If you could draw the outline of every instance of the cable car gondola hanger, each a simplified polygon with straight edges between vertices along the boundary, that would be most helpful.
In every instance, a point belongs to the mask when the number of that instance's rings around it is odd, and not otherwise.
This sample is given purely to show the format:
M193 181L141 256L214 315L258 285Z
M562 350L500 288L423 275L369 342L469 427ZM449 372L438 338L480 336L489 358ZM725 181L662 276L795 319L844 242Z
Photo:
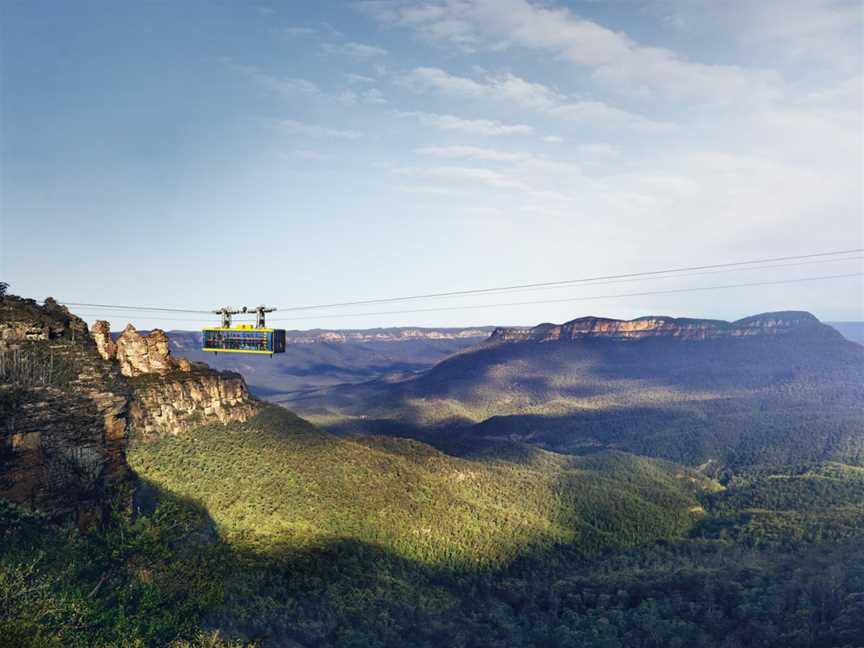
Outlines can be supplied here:
M265 354L271 356L275 353L285 353L285 329L267 328L265 319L266 313L274 312L276 308L268 308L263 305L251 310L246 307L234 310L230 305L212 312L221 316L221 326L203 329L202 351L215 353L223 352L230 353ZM256 313L256 325L242 324L232 326L232 315Z

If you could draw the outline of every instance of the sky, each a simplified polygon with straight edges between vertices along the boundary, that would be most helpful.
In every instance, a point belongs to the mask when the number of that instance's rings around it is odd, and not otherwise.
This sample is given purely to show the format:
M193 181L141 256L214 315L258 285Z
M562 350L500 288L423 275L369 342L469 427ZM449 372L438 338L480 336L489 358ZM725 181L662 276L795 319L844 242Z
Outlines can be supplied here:
M864 272L861 259L614 284L310 311L284 311L291 307L571 279L864 248L864 82L862 5L855 0L686 0L626 1L454 0L315 2L64 2L1 0L0 16L0 277L15 294L73 302L207 310L226 305L280 307L270 320L286 328L530 324L594 315L628 318L649 314L733 319L763 311L804 309L825 320L864 320L864 285L859 277L692 292L678 290ZM194 329L216 321L203 314L128 313L102 307L73 309L87 319L108 318L116 330L131 321L140 328ZM497 303L554 301L501 307Z

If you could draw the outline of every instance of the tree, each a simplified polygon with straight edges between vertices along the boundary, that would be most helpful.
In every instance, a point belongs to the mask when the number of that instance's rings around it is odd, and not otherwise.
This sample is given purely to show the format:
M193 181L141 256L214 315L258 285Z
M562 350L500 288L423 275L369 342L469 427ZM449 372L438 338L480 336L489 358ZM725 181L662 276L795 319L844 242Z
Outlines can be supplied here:
M9 284L5 282L0 282L0 302L5 297Z

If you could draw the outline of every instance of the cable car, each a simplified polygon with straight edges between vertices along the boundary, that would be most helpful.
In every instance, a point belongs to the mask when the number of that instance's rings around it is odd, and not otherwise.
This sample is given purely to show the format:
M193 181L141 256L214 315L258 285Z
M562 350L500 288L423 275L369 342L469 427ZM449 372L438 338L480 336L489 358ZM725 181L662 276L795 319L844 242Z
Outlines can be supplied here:
M285 329L267 328L265 321L265 313L275 311L262 306L254 309L257 316L256 325L244 324L232 326L230 317L235 314L244 314L250 311L245 307L236 311L229 306L213 312L222 316L222 326L207 328L202 329L203 337L202 351L217 353L221 352L232 353L266 354L271 356L275 353L285 353Z

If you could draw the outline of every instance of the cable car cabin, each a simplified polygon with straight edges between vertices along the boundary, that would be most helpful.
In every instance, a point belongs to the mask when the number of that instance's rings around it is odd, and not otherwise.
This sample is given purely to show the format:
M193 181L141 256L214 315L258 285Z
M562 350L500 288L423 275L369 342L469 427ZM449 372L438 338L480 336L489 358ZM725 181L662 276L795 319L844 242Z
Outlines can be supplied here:
M248 325L237 325L239 326L211 328L203 329L203 344L202 351L218 353L220 352L235 353L264 354L285 353L285 329L259 328Z

